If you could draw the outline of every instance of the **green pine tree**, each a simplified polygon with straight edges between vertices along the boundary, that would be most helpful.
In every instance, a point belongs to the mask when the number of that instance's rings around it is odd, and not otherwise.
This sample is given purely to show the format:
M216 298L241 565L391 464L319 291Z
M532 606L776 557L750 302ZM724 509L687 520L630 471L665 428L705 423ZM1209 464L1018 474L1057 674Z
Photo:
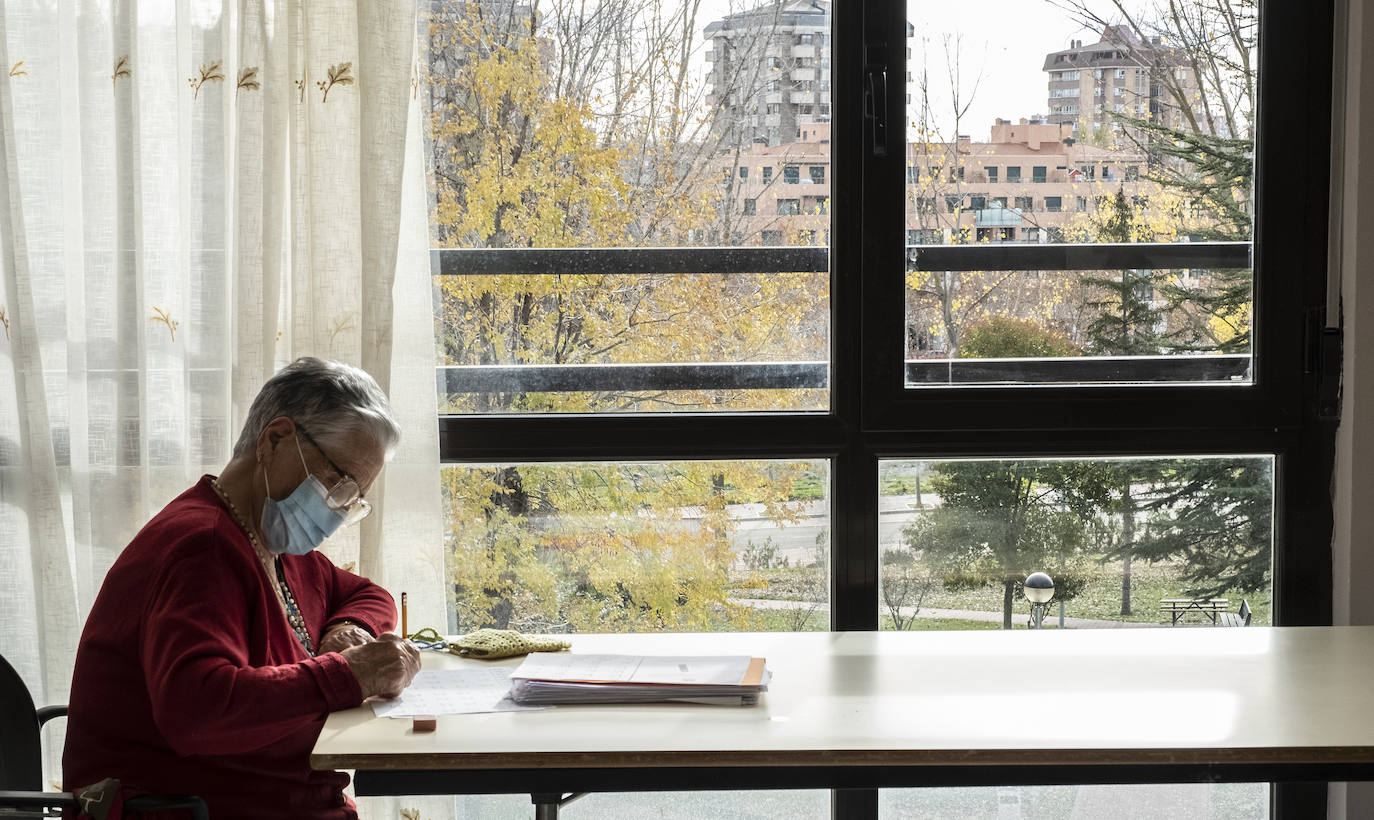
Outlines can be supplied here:
M1154 271L1126 269L1115 276L1101 275L1085 276L1082 281L1098 296L1085 300L1084 305L1097 314L1085 329L1088 353L1098 355L1158 355L1164 342L1156 329L1164 311L1155 305L1154 299L1158 278ZM1097 233L1097 242L1123 243L1133 241L1133 210L1123 191L1119 190L1111 200Z

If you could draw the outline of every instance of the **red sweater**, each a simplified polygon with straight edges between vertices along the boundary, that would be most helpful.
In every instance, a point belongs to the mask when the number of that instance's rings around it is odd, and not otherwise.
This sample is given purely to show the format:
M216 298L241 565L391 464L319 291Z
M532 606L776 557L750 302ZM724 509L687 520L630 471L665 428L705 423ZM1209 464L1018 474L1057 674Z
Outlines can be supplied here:
M155 516L123 551L106 576L89 616L76 654L63 762L64 782L70 790L111 776L121 779L126 797L146 792L195 794L205 798L212 818L356 818L342 790L349 780L345 773L312 771L307 758L329 712L361 705L361 690L345 659L336 652L309 658L290 626L265 571L248 539L204 477ZM327 622L347 617L380 634L395 627L395 602L383 588L337 567L317 551L302 557L283 555L285 574L316 646Z

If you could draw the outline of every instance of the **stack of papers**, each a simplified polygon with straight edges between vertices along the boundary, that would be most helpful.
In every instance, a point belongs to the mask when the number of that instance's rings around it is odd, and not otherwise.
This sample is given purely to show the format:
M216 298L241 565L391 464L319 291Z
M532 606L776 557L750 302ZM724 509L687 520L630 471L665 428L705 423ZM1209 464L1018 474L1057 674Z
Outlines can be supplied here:
M759 694L766 690L771 674L766 668L765 659L746 656L650 656L553 653L531 653L511 675L510 697L518 704L533 705L595 703L684 701L722 705L752 705L757 703Z

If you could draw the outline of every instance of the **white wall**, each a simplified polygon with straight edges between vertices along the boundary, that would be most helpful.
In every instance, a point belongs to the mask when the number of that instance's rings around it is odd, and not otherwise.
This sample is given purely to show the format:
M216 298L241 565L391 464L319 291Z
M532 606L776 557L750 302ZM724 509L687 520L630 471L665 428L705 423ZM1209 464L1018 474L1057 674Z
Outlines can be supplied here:
M1337 37L1345 36L1346 57L1344 127L1340 138L1344 140L1341 240L1342 311L1345 330L1344 347L1342 419L1337 435L1333 496L1335 519L1333 550L1333 615L1335 624L1374 624L1374 226L1368 224L1374 217L1374 97L1374 11L1374 0L1347 0L1348 25L1343 29L1338 10ZM1374 784L1332 784L1329 817L1334 820L1374 817Z

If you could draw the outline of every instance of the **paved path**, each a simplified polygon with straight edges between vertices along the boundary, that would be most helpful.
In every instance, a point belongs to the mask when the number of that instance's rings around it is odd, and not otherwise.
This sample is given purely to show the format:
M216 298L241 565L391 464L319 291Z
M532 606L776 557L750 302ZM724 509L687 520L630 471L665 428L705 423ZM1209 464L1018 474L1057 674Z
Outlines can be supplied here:
M914 617L954 619L1002 623L1002 612L948 609L921 607ZM730 602L758 609L814 609L820 612L829 612L829 605L791 600L731 598ZM1154 628L1168 626L1162 623L1134 622L1066 617L1064 621L1065 628L1099 629L1104 628ZM1029 616L1028 611L1022 609L1013 613L1013 625L1024 626ZM1057 614L1052 607L1046 618L1047 625L1058 626ZM913 616L912 608L901 609L902 614L907 617Z

